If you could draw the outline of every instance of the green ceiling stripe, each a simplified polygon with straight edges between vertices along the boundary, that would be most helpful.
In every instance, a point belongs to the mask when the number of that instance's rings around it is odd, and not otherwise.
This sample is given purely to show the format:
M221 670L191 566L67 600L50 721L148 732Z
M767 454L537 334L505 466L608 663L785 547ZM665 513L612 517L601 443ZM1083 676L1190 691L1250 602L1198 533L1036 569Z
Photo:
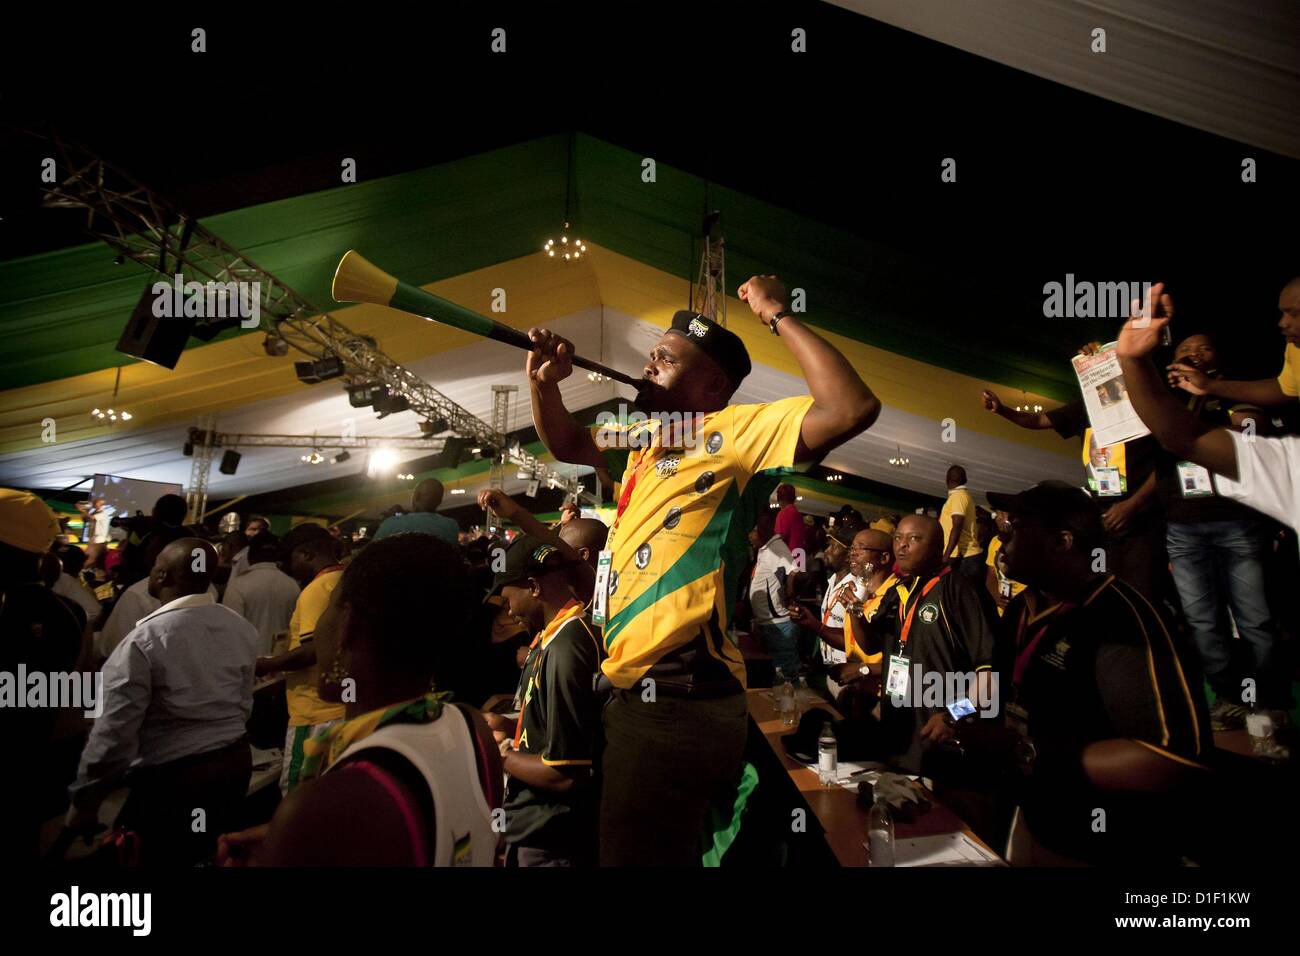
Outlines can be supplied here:
M420 286L536 252L564 214L567 135L557 135L429 168L223 213L204 220L204 225L321 308L332 307L329 291L334 265L352 247L403 280ZM707 204L722 210L728 248L728 283L735 286L750 274L773 272L808 291L807 314L810 324L944 368L1065 400L1077 392L1061 353L1060 324L1007 321L1008 309L972 287L956 302L935 300L915 290L932 288L943 266L915 259L710 182ZM131 262L115 267L107 245L91 244L0 263L0 379L10 388L53 380L131 362L114 348L122 326L153 274ZM576 226L586 239L684 280L693 279L699 252L697 235L706 197L702 178L659 164L656 183L641 182L641 155L584 135L576 140ZM1093 330L1078 322L1071 327L1081 342ZM220 337L250 333L236 328Z

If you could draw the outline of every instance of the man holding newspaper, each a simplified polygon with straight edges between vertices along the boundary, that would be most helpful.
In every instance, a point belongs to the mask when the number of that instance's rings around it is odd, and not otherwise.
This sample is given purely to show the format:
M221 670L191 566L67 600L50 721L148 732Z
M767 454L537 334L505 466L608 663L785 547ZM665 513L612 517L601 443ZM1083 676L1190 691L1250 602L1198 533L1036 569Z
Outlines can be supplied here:
M1071 361L1080 385L1081 398L1045 412L1020 411L1002 402L996 394L986 389L981 395L984 407L1022 428L1054 430L1064 438L1082 438L1081 457L1086 485L1103 510L1103 521L1111 539L1103 570L1117 574L1153 601L1170 590L1164 519L1156 499L1156 470L1159 447L1129 401L1113 343L1104 346L1088 342Z

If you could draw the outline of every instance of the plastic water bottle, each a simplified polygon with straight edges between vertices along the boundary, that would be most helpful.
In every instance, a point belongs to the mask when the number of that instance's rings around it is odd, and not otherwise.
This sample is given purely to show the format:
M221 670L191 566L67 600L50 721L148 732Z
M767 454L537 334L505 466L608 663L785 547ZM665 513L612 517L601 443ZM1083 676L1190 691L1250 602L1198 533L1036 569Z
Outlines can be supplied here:
M837 741L830 722L828 720L823 726L818 742L818 769L820 781L823 786L835 786L838 778L838 752Z
M784 674L781 669L777 667L776 674L776 679L774 683L774 696L777 710L783 724L790 725L796 724L794 689L788 678Z
M873 867L884 866L893 867L895 863L895 843L893 818L886 801L873 787L873 800L867 823L867 839L869 854L869 865Z

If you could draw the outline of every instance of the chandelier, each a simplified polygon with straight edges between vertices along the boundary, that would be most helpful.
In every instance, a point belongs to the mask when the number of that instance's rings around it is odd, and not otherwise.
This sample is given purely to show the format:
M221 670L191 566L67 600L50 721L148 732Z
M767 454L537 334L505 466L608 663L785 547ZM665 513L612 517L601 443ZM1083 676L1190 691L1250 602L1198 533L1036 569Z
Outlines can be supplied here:
M92 417L98 421L113 425L119 422L127 422L133 418L132 414L124 409L110 407L103 409L95 406L90 413ZM113 394L113 404L116 405L120 385L121 371L121 365L116 370L115 383Z

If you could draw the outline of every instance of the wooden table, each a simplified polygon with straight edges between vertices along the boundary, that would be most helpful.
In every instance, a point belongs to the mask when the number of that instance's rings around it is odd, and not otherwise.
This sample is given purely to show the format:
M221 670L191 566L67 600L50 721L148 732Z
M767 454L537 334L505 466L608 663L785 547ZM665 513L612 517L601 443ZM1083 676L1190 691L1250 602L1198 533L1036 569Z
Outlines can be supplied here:
M867 811L858 805L856 792L839 786L822 786L817 772L790 758L779 738L795 731L797 727L784 725L776 711L769 688L755 688L748 691L749 713L779 759L803 798L825 831L826 841L841 866L868 866L868 855L865 846ZM932 794L928 794L931 805L929 811L922 813L914 823L895 822L895 835L897 839L961 832L973 841L993 853L953 812L936 800ZM839 716L829 703L819 700L813 705Z

